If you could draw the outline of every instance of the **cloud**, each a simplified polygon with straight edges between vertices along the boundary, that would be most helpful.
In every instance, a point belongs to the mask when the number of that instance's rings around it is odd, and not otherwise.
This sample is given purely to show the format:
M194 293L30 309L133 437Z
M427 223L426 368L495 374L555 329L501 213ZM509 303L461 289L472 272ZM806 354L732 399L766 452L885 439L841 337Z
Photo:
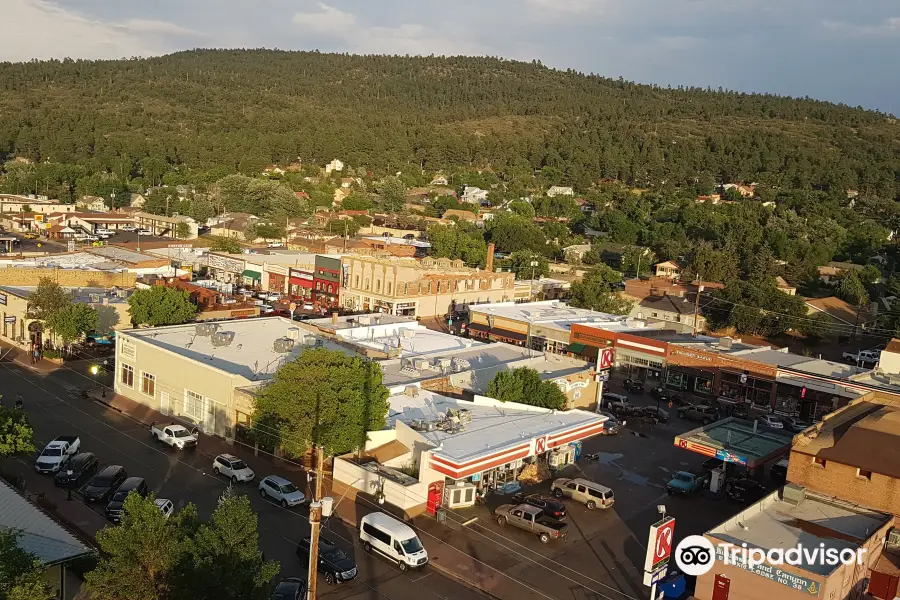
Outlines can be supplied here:
M323 3L318 4L319 12L295 13L292 20L296 24L311 32L330 34L340 34L348 28L354 27L356 23L356 18L351 14L330 6Z
M868 38L879 37L900 36L900 17L891 17L883 20L876 24L858 24L841 21L834 21L826 20L822 21L822 27L832 33L843 35L849 37Z
M172 36L201 36L197 31L170 22L148 19L129 19L123 22L113 24L113 26L131 33L147 33L160 34Z
M527 0L527 4L532 8L540 11L565 15L574 15L599 11L604 3L605 4L604 0Z

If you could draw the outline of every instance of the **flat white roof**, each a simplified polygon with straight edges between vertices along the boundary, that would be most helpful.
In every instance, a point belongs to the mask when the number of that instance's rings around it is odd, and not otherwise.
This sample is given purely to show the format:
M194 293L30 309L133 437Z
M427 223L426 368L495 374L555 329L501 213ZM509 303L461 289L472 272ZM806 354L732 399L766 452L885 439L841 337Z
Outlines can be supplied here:
M285 354L274 351L274 341L287 336L292 328L298 329L300 337L304 337L304 331L289 319L278 317L266 317L216 322L219 332L231 332L235 335L229 346L213 346L211 337L197 334L197 323L145 329L135 329L119 332L122 338L132 337L154 346L168 350L188 359L252 381L266 380L271 378L280 367L294 359L309 345L304 345L303 340L295 340L293 349ZM305 333L310 341L331 349L347 352L346 348Z
M106 270L125 269L125 265L112 261L108 257L98 256L84 252L53 254L43 257L36 257L21 259L0 261L0 266L41 267L70 268L91 268L99 270Z
M708 532L711 537L740 546L745 543L751 548L767 550L777 548L784 549L793 548L800 544L805 548L819 548L821 543L827 549L855 549L861 546L893 517L872 511L832 498L813 494L807 490L805 498L797 504L786 502L779 497L779 492L775 492ZM821 575L828 575L836 567L822 564L818 561L811 563L804 560L803 569Z
M441 430L418 432L437 447L432 450L433 455L449 458L458 464L511 447L542 436L563 432L584 425L603 422L607 419L602 415L581 410L557 411L509 403L502 403L489 398L478 398L474 401L458 400L420 389L415 397L400 393L389 398L388 428L395 427L397 420L411 426L413 422L431 422L445 417L448 410L468 409L473 419L461 430L455 433Z
M378 351L400 351L400 357L427 356L464 350L486 344L477 341L423 328L417 329L409 328L413 337L408 337L401 332L397 335L386 335L364 339L342 338L347 341L359 346Z
M432 246L429 242L418 240L409 240L402 238L392 237L368 236L363 239L388 243L392 245L401 245L412 246L420 248L429 248Z
M523 322L534 323L553 321L579 322L590 321L599 327L606 328L606 324L626 323L627 317L578 308L571 307L562 302L556 300L527 303L515 303L511 302L469 305L469 312L495 316Z
M449 358L451 362L450 373L457 373L467 370L483 373L485 377L492 377L497 367L514 362L523 360L539 353L524 348L502 343L482 344L452 352L448 351L429 356L429 364L427 368L416 368L414 364L415 356L379 361L384 374L384 384L389 387L394 387L434 379L442 376L442 369L434 363L440 358Z

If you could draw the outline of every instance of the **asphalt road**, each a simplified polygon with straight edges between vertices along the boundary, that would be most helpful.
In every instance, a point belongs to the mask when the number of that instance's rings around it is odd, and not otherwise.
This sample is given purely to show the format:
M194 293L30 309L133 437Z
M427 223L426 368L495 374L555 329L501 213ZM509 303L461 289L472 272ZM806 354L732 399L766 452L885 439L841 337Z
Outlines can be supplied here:
M179 508L190 502L197 506L202 518L207 518L215 508L217 499L228 483L212 474L210 460L199 452L175 453L151 443L146 427L102 405L78 397L71 392L93 385L87 373L90 362L84 361L64 370L44 376L9 362L0 363L0 388L7 402L21 393L39 445L59 435L79 435L83 450L94 452L102 464L122 464L129 475L143 476L158 497L172 499ZM341 545L358 562L359 576L351 583L330 587L322 581L318 595L323 598L362 598L390 600L466 599L485 598L484 594L445 577L431 568L402 574L395 566L364 552L355 540L354 532L338 519L332 519L323 533ZM295 554L297 540L309 533L306 508L286 509L259 497L255 483L237 488L248 495L259 519L260 546L267 559L280 561L282 577L307 575L306 565L300 563ZM60 490L57 502L65 501L65 494Z

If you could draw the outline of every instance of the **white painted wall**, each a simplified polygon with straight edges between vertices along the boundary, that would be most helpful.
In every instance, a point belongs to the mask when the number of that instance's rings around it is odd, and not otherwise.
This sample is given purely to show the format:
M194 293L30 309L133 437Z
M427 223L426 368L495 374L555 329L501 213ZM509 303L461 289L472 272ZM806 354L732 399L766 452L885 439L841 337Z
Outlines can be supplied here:
M376 493L381 481L378 475L342 458L334 458L334 479L342 483L353 487L362 492L372 494ZM428 484L420 482L409 486L403 486L389 480L384 479L383 490L386 502L405 510L427 503Z

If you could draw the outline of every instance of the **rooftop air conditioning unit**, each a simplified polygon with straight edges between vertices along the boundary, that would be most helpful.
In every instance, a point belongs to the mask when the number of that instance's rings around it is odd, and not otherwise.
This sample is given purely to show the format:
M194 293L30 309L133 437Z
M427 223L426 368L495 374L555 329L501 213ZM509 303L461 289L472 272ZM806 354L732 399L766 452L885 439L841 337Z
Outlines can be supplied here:
M128 296L128 290L117 290L116 293L117 294L119 298L126 299Z
M405 328L401 330L403 338L410 339L414 337L416 333L415 329L407 328Z
M213 323L200 323L196 325L195 331L197 335L200 336L208 337L214 334L217 330L218 326Z
M782 493L782 498L784 502L793 505L798 505L805 500L806 494L806 489L795 484L788 484L784 486Z
M359 316L357 320L360 325L371 325L372 323L372 317L368 315L361 315L363 316Z
M90 295L90 299L91 303L99 303L100 301L100 295L95 293L91 293Z
M296 327L292 327L287 329L287 337L292 340L299 340L300 336L300 329Z
M230 346L235 337L235 333L230 331L219 331L214 333L211 337L211 341L214 347L225 347Z
M452 362L450 358L443 357L439 357L434 360L434 365L442 369L446 368L450 368Z
M889 548L896 549L900 549L900 529L896 528L892 528L889 532L886 539L886 543Z
M409 397L417 397L419 392L419 387L414 385L406 385L404 389L405 395Z
M293 349L294 345L294 340L290 338L279 338L274 340L273 347L274 351L278 353L288 353Z
M424 358L415 358L413 361L413 367L420 370L429 368L428 360Z
M721 348L726 349L731 349L733 342L733 338L725 336L727 337L720 338L718 344Z

